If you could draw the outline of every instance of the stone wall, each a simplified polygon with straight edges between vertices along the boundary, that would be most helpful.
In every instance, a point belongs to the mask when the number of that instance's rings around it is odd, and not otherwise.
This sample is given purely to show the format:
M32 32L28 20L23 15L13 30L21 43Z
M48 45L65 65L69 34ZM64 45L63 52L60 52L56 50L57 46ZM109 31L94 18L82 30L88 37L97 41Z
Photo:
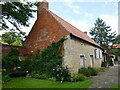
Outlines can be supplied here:
M101 67L101 63L103 59L102 58L96 59L95 56L95 49L99 49L99 50L101 49L90 44L75 37L72 37L72 39L69 35L69 37L64 43L64 51L65 49L64 58L64 62L63 64L68 67L71 73L77 73L80 67L80 55L84 55L84 67L86 67L90 66L90 55L93 55L93 60L94 64L93 67Z

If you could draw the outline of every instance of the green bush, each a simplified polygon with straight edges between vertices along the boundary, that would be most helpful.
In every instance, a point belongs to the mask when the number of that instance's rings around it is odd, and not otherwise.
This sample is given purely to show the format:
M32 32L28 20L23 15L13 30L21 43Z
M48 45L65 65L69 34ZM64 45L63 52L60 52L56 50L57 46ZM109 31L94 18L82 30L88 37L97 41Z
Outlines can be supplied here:
M47 74L42 74L39 72L33 72L29 75L32 77L38 79L48 79L49 78Z
M17 49L13 49L9 52L8 56L15 56L13 55L18 56L19 55L19 51Z
M99 74L98 73L97 69L90 67L88 67L88 70L90 70L90 74L91 76L95 76Z
M18 70L30 71L29 64L30 66L31 60L32 59L26 58L24 60L20 61L20 65L18 66L22 67Z
M35 71L31 73L30 72L30 76L37 79L41 79L40 78L41 73Z
M91 74L90 70L86 68L82 67L84 68L79 69L79 73L81 73L86 76L89 77Z
M40 74L40 79L48 79L49 78L47 74L42 74L41 76Z
M42 78L40 77L44 78L44 74L47 74L49 78L55 77L57 81L70 81L71 79L71 77L67 68L63 68L62 65L63 58L62 57L62 50L63 42L67 39L63 38L57 42L53 42L52 44L42 51L40 56L35 54L36 57L34 57L34 61L33 59L30 65L29 65L31 72L37 71L38 73L33 73L32 74L33 77L38 78ZM39 75L39 71L40 73Z
M107 56L107 62L109 66L113 66L113 62L111 57L109 56Z
M67 67L65 68L64 68L61 66L56 66L58 67L54 70L56 72L53 73L53 77L55 77L57 81L69 81L70 83L71 79L71 76Z
M79 69L79 73L81 73L88 77L90 76L94 76L98 75L98 70L94 68L90 67L86 68L83 68Z
M11 79L9 75L3 75L2 77L2 81L5 82L11 81Z
M108 64L109 66L113 66L113 62L110 58L110 60L108 60Z
M6 72L10 72L13 71L14 66L15 67L18 67L20 64L19 58L18 57L19 53L17 49L12 49L10 53L6 56L2 58L2 67L6 69Z
M80 73L73 75L73 79L75 82L79 81L83 81L87 79L88 78L84 75Z

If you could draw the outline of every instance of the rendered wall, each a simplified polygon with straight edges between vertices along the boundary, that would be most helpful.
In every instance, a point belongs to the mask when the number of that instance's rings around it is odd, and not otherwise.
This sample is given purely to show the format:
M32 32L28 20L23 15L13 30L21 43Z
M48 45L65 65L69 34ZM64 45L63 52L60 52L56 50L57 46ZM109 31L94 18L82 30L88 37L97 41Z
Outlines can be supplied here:
M65 52L64 55L64 62L63 64L68 67L71 73L77 73L80 67L80 55L84 55L85 59L84 62L84 66L86 67L90 66L90 55L93 55L94 65L94 67L101 67L102 58L96 59L95 56L95 49L101 49L99 48L94 46L88 43L86 43L86 42L76 38L72 37L72 40L71 37L69 37L64 43L64 48Z

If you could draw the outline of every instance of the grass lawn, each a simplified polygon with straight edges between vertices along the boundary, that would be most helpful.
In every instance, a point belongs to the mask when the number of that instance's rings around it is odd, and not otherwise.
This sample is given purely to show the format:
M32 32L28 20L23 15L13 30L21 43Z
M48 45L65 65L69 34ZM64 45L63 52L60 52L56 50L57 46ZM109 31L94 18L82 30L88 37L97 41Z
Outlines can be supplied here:
M120 90L120 84L116 84L118 85L113 85L112 88L119 88Z
M88 80L79 82L67 82L61 83L56 81L48 80L43 80L31 78L19 77L21 78L14 78L9 82L3 84L3 88L88 88L90 84L91 86L92 82Z

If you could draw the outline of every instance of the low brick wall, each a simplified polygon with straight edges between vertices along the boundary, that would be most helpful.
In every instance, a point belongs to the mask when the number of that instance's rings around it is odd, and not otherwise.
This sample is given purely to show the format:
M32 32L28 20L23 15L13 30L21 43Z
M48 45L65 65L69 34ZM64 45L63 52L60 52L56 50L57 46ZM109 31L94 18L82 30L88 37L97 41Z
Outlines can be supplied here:
M17 49L19 51L19 55L20 57L24 57L26 54L26 48L22 46L15 46L7 45L1 44L3 45L0 45L1 46L0 51L2 51L2 56L6 56L12 49Z

